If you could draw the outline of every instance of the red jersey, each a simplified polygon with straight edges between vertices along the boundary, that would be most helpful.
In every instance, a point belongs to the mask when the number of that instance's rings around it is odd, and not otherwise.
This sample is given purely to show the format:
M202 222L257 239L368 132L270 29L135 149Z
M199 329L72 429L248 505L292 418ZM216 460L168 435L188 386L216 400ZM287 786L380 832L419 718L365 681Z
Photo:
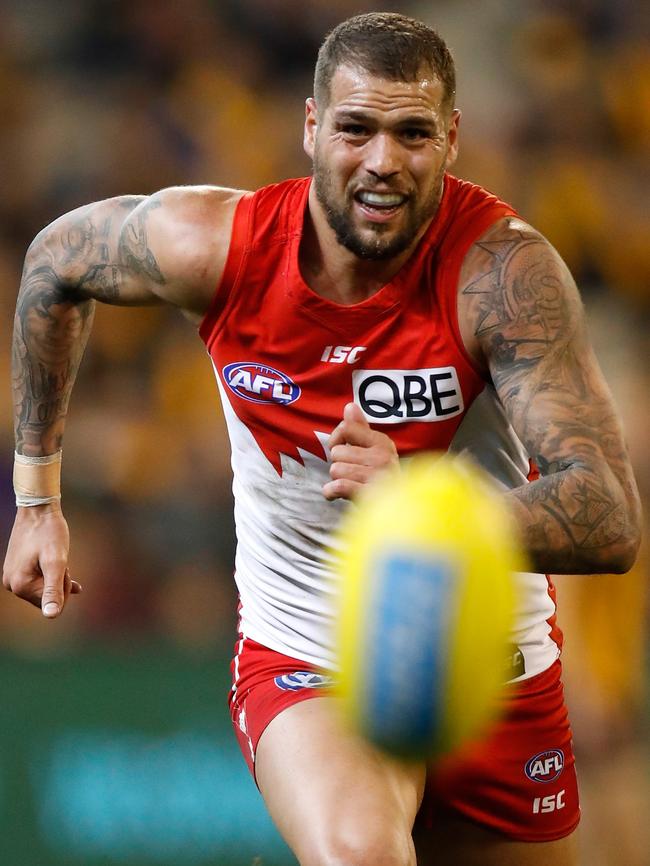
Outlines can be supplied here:
M332 531L347 503L325 501L321 486L330 479L327 440L351 399L359 405L370 424L391 436L401 457L422 450L468 450L505 489L525 483L530 461L508 422L492 388L480 375L462 344L457 318L458 272L469 247L496 221L515 212L512 208L477 186L447 175L439 210L416 249L395 277L366 301L345 306L319 296L305 283L299 268L299 251L311 179L288 180L245 195L238 203L224 275L200 330L215 368L231 439L237 533L236 577L241 597L241 628L244 635L279 652L325 667L333 665L331 596L336 591L329 550ZM559 655L559 634L554 626L554 607L545 575L521 575L526 600L514 638L522 656L518 675L529 676L547 668Z

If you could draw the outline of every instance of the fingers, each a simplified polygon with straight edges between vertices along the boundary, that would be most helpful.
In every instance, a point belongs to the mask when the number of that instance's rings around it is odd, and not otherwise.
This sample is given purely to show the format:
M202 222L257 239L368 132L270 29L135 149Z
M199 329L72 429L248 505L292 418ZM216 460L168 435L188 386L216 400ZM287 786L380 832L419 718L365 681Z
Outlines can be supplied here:
M356 496L360 489L372 480L381 470L389 467L378 461L376 465L369 465L361 463L337 461L330 466L330 474L332 481L326 483L322 488L325 499L332 500L338 498L351 499ZM366 451L370 449L357 449ZM338 446L342 448L347 446Z
M372 467L383 467L386 463L393 449L382 443L378 443L372 446L366 447L344 444L338 445L331 449L330 456L333 466L338 463L346 463L357 464Z
M347 478L355 482L362 484L368 483L376 473L373 467L356 463L337 462L332 464L330 468L330 475L333 480Z
M18 510L6 554L3 572L3 585L16 596L40 608L44 616L49 619L59 616L69 596L81 592L81 585L71 579L67 566L69 546L69 536L67 524L60 509L23 508Z
M3 581L6 588L16 596L41 609L44 616L49 619L55 618L61 613L69 596L78 594L82 592L82 585L70 578L68 570L66 569L61 587L48 591L44 585L44 580L40 573L24 574L12 580ZM55 605L46 610L46 605ZM63 601L61 602L61 592Z
M343 418L331 435L329 442L331 463L330 474L332 480L323 486L323 495L329 500L339 498L352 499L362 486L366 484L379 472L400 465L396 448L392 440L385 434L372 429L359 406L354 403L349 403L344 407Z
M338 499L342 499L351 500L355 498L364 485L357 481L347 478L341 478L326 483L322 489L325 499L332 501Z
M71 579L69 574L69 570L66 569L64 580L64 601L67 602L69 595L79 594L82 590L82 586L78 582Z
M44 616L50 619L55 618L61 613L69 596L78 594L83 591L81 584L77 581L71 579L68 569L64 566L62 579L58 577L60 567L50 564L45 570L35 561L29 570L22 570L18 573L7 571L3 574L3 584L6 589L18 597L41 609Z

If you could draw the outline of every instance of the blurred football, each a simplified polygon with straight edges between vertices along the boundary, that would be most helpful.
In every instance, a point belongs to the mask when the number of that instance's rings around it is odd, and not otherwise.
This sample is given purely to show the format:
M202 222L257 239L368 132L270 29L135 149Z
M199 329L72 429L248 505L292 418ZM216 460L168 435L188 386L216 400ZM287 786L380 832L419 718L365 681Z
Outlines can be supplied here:
M400 474L387 475L368 487L361 498L348 509L340 530L337 547L341 587L338 638L341 704L346 718L356 731L386 751L408 758L429 759L445 754L485 731L495 716L506 676L506 663L516 601L514 573L525 569L513 525L502 494L495 490L483 472L467 459L429 454L409 459Z

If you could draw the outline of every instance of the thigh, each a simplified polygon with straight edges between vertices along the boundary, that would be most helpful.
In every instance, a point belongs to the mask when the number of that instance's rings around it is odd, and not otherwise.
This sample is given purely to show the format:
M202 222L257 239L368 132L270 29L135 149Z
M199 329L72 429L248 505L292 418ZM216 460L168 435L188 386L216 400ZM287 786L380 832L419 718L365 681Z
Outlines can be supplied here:
M430 770L426 790L414 833L419 866L472 866L477 863L483 866L573 866L577 862L575 829L579 820L578 792L570 729L560 678L560 667L557 663L545 672L508 689L504 697L504 714L486 737L437 762Z
M257 747L255 765L257 783L274 821L302 864L325 864L337 862L416 865L411 833L413 824L423 793L425 770L423 766L395 761L378 752L346 730L340 721L335 696L320 696L288 707L271 721L261 736Z
M552 866L578 866L577 830L562 839L545 842L524 842L511 839L478 826L461 818L447 818L435 823L433 828L425 832L417 829L414 835L418 866Z

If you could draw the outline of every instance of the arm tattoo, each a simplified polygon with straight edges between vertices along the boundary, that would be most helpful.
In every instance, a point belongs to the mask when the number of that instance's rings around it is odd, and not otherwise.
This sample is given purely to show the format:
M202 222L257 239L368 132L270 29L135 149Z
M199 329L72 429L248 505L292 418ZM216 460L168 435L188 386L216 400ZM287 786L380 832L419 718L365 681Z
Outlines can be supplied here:
M143 197L129 197L88 206L79 213L63 218L44 230L33 243L27 255L16 309L12 355L12 378L15 414L15 435L17 451L35 456L50 453L60 448L69 399L92 323L95 300L111 303L133 303L133 278L139 278L142 270L134 260L123 261L119 232L126 216L141 202ZM151 251L146 247L145 214L139 219L139 255L159 283L164 280Z
M144 207L140 208L134 220L129 222L122 231L119 241L119 256L122 264L136 274L140 273L145 275L154 282L160 284L165 281L159 269L156 260L148 246L146 230L146 219L149 211L154 208L159 207L161 203L152 198Z
M532 231L508 231L504 238L476 243L474 253L481 265L464 288L475 336L488 361L492 381L511 423L539 469L541 478L512 492L525 542L537 568L564 573L606 570L617 545L623 545L630 528L630 503L635 501L635 490L617 417L590 351L583 326L580 302L566 268L544 240Z
M16 451L35 455L51 453L61 447L62 431L70 395L93 318L94 302L70 303L54 288L54 271L43 268L40 273L33 272L26 284L27 290L19 296L15 319L13 349L13 381Z
M518 231L515 237L499 242L477 243L478 247L488 253L490 258L488 269L464 288L464 294L477 296L475 334L481 344L487 347L494 384L501 393L502 388L513 397L517 395L520 376L538 365L563 329L566 316L560 281L556 275L548 272L547 263L539 254L543 243Z

